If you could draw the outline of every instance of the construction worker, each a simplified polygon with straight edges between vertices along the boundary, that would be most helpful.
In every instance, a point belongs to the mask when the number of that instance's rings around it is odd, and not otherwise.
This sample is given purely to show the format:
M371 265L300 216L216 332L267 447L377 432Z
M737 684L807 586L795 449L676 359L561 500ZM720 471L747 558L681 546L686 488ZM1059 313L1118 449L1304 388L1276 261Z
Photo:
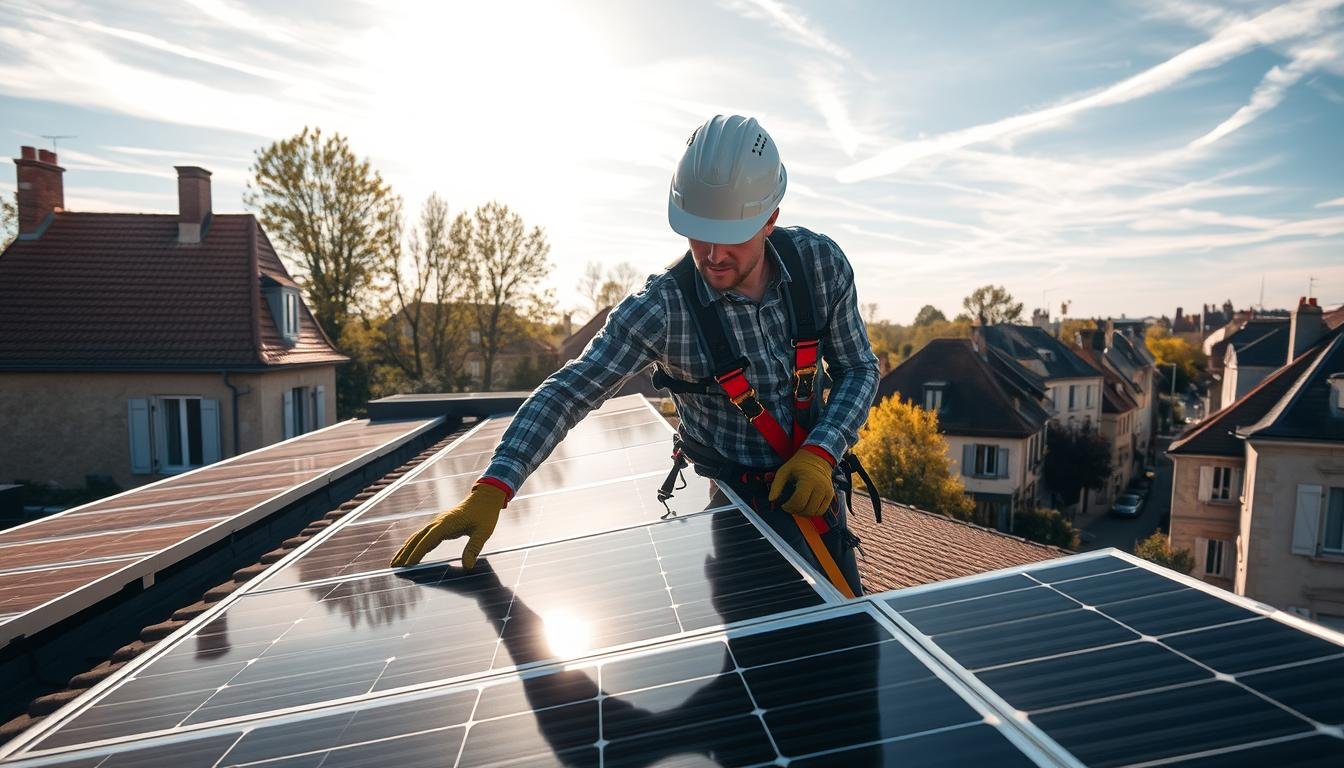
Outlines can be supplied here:
M708 120L692 133L670 185L668 211L671 228L688 239L691 250L680 262L620 303L582 354L542 383L520 407L486 470L465 499L411 536L391 561L393 568L416 564L445 538L469 537L462 556L463 567L472 568L508 500L574 425L629 377L656 363L655 383L671 390L680 418L678 457L684 452L698 472L733 487L780 536L846 594L862 594L853 551L858 541L846 528L845 507L835 493L850 471L848 452L874 398L878 379L877 362L859 311L851 265L833 240L802 228L775 228L788 177L773 140L754 118L719 115ZM828 376L833 384L823 406L822 394Z

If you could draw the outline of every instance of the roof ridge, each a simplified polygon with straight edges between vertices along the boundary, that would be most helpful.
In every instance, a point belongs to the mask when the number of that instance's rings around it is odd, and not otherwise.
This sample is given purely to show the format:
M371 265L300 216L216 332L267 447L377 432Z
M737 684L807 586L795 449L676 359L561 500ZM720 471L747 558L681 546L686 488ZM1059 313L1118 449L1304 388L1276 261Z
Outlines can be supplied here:
M1272 426L1299 400L1305 388L1305 383L1311 380L1316 372L1343 338L1344 334L1332 333L1319 341L1301 355L1298 359L1312 355L1316 357L1305 370L1301 372L1289 390L1256 422L1243 428L1235 430L1239 436L1251 437L1257 432Z

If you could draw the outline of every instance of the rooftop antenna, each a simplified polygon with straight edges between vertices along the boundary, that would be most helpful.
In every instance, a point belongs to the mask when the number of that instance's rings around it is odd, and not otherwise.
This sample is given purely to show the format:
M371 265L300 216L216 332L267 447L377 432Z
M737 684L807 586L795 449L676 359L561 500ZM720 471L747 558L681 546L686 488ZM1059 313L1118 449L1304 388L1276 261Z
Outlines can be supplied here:
M62 139L68 139L79 138L75 135L41 135L41 137L50 140L52 143L52 151L57 153L58 145L58 141Z
M1319 279L1313 276L1309 276L1309 282L1307 295L1310 299L1310 297L1314 296L1314 285Z
M1262 275L1260 290L1259 302L1257 308L1263 311L1264 307L1264 299L1265 277L1263 272Z

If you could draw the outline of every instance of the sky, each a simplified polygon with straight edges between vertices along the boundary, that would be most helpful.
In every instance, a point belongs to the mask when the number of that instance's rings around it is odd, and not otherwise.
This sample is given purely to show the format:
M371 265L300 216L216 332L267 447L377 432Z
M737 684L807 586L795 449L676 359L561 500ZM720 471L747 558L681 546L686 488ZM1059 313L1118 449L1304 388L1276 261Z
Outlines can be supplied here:
M586 263L630 263L644 273L658 272L687 248L666 222L670 176L693 128L715 113L754 115L773 136L790 177L779 221L831 235L853 263L860 303L877 305L876 318L908 323L925 303L955 315L963 297L984 283L1002 284L1026 305L1077 316L1163 315L1229 299L1240 306L1289 307L1310 290L1330 307L1344 299L1344 0L1049 2L776 1L390 2L335 0L260 3L226 0L97 2L0 0L0 146L58 146L69 210L176 212L174 165L195 164L213 171L214 210L238 213L254 151L311 125L346 136L403 198L410 216L436 191L456 213L498 199L549 235L553 287L562 307L582 307L576 284ZM15 178L5 173L0 190L12 194Z

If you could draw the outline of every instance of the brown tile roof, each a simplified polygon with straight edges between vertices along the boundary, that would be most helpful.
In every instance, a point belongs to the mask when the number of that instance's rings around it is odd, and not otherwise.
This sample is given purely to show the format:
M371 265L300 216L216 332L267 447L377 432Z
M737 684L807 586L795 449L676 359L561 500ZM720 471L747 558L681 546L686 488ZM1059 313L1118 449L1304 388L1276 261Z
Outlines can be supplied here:
M859 567L865 589L871 593L901 588L1057 558L1072 553L1059 548L1041 544L883 499L883 523L874 522L870 500L864 494L856 492L850 526L863 541Z
M153 370L258 369L272 366L344 362L301 301L300 336L295 345L285 345L262 295L262 276L288 286L293 282L253 215L214 214L200 244L180 244L176 215L84 213L58 213L38 239L18 239L0 255L0 370Z

